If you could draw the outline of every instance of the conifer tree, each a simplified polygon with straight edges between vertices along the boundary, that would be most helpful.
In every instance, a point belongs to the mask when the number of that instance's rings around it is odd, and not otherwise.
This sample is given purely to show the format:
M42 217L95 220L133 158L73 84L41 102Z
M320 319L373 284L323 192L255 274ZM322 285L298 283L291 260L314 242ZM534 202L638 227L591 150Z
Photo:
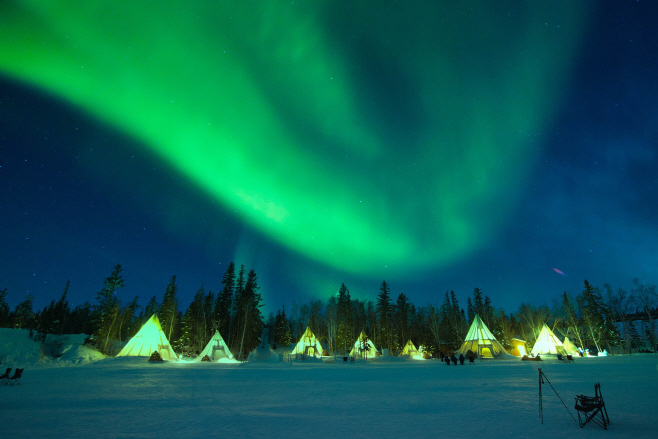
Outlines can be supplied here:
M247 275L247 279L237 301L237 315L236 324L240 331L240 335L237 352L240 358L245 358L247 353L256 347L260 342L260 336L262 332L263 323L260 309L261 305L261 295L257 292L260 288L257 283L257 276L253 268Z
M82 333L83 334L92 335L94 332L94 313L92 305L88 302L86 302L81 305L76 306L71 312L68 320L67 333L78 334ZM85 344L90 344L92 341L90 337L85 340Z
M59 335L63 334L67 326L70 315L70 311L68 303L67 296L70 284L70 281L67 281L62 295L58 301L55 305L53 311L53 320L52 333Z
M148 320L151 316L159 313L160 307L157 301L156 296L152 296L145 308L141 316L140 326Z
M232 307L230 320L231 324L230 326L229 341L232 352L236 352L240 342L240 326L238 320L242 311L241 307L243 303L242 295L244 290L245 282L245 267L242 263L235 281L235 286L232 303Z
M206 295L204 287L202 285L196 292L193 300L187 309L181 320L180 331L180 339L177 339L174 344L179 350L187 355L194 355L200 353L210 339L207 329L205 314L205 309Z
M573 299L567 292L563 292L562 299L562 304L561 311L564 317L565 322L568 328L573 332L573 336L576 338L578 342L581 347L585 346L583 339L581 335L580 324L580 320L576 314L575 303Z
M277 311L277 314L275 320L275 343L279 346L284 348L288 346L292 343L292 340L289 322L286 316L285 311L285 307L283 307L281 311Z
M392 333L391 316L393 308L390 295L390 288L384 279L381 285L377 299L376 309L378 317L379 337L378 343L384 348L388 349L390 353L392 350Z
M163 298L162 304L159 311L159 317L162 329L167 338L171 343L175 337L178 323L177 320L178 313L177 300L177 292L176 277L174 274L166 288Z
M332 354L337 350L337 343L336 341L338 325L338 303L334 294L328 300L326 304L326 310L325 315L327 327L327 331L328 347L329 353Z
M205 332L208 340L211 338L214 333L215 329L218 329L215 320L214 306L215 300L213 292L209 290L205 296L203 310L204 314Z
M616 344L619 339L618 334L609 317L607 308L602 302L600 292L595 288L591 286L587 280L584 280L585 287L582 293L579 297L579 302L583 311L583 315L584 321L588 329L588 334L599 352L604 345Z
M432 344L436 347L435 352L438 352L438 348L440 347L442 339L442 327L441 308L430 305L428 307L428 315L427 322L428 328L432 335Z
M337 324L336 347L346 356L355 340L354 333L352 307L351 299L349 291L345 284L342 283L338 293Z
M66 298L70 282L67 280L63 294L57 302L51 301L50 305L45 308L36 315L37 323L37 329L40 340L45 343L47 334L54 334L61 335L65 329L67 321L69 317L70 312Z
M366 309L367 322L365 330L368 335L370 335L371 339L375 339L378 335L377 324L377 315L375 307L372 301L367 300L365 305ZM354 334L357 336L360 334Z
M9 320L10 313L10 309L9 305L6 300L7 289L0 290L0 327L10 327L10 318Z
M490 298L485 295L484 300L483 309L483 313L482 317L487 327L492 327L494 323L494 310L492 306L492 302Z
M451 290L450 292L451 314L450 312L451 325L453 329L453 336L458 348L463 340L470 325L466 325L466 318L463 310L460 308L457 297L455 292Z
M410 338L410 321L413 315L412 310L413 305L409 303L409 299L403 292L397 298L395 310L396 323L397 343L396 350L401 350Z
M140 329L135 327L135 314L137 310L138 306L138 296L135 296L130 304L129 304L122 310L121 315L119 328L118 332L120 341L129 339L135 333Z
M643 346L642 339L637 330L633 321L630 321L629 326L629 330L628 332L632 349L639 349Z
M228 339L230 334L231 312L233 297L236 281L235 266L234 262L231 262L228 267L222 279L222 290L217 296L217 300L215 304L215 320L220 334Z
M367 334L369 334L368 321L368 312L366 308L367 304L363 301L356 299L351 299L352 309L352 325L351 325L353 329L352 334L353 338L352 345L356 339L360 334L361 331L363 331Z
M625 347L626 353L630 355L632 352L632 346L630 330L629 326L631 322L630 318L631 310L631 305L634 300L633 294L629 295L626 291L620 288L615 292L610 284L605 284L604 286L607 297L607 306L614 320L615 321L620 323L623 331L623 344Z
M472 323L475 317L475 311L470 297L467 297L467 313L469 326Z
M118 263L113 270L110 276L105 279L103 288L97 294L97 304L94 310L95 318L95 323L94 344L100 352L107 355L113 353L113 340L117 339L120 315L119 312L119 301L116 295L116 291L124 286L123 280L121 275L122 267Z
M474 290L473 297L473 310L475 314L479 315L481 319L484 319L484 304L481 290L479 288L475 288Z
M193 323L193 313L190 309L193 305L191 304L181 319L179 328L180 336L172 345L175 351L180 353L185 356L193 356L195 352L192 339Z
M636 298L639 307L639 311L647 315L648 328L645 332L647 343L655 352L658 348L658 338L655 315L656 315L656 309L658 306L658 293L656 285L648 285L642 282L637 278L633 278L633 294Z

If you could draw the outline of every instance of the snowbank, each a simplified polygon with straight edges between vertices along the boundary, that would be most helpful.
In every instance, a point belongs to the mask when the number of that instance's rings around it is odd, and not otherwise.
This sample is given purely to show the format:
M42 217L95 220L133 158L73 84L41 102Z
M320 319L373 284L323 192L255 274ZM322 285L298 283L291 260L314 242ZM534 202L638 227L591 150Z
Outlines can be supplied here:
M44 343L31 339L28 330L20 329L0 328L0 361L4 367L18 367L25 368L61 366L68 366L86 364L105 358L101 353L90 347L82 345L87 335L83 334L55 335L48 334Z

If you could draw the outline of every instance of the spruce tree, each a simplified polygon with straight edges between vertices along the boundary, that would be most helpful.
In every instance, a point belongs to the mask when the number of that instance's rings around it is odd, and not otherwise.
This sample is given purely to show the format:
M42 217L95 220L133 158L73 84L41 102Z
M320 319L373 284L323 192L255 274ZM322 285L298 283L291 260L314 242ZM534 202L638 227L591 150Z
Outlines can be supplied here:
M135 296L131 302L122 310L118 334L119 334L119 340L126 340L132 337L140 328L136 328L135 321L135 314L138 308L138 296Z
M203 310L204 314L205 332L208 340L212 337L217 326L215 321L214 304L215 301L213 292L209 290L205 296Z
M163 298L162 304L159 311L159 318L162 329L170 343L172 342L172 336L176 336L178 310L177 305L177 292L176 277L174 274L166 288Z
M160 306L157 301L156 296L152 296L141 315L141 319L140 326L153 316L155 314L159 314Z
M336 346L343 355L347 355L348 350L355 341L353 322L352 303L349 291L345 284L343 283L340 288L338 294L337 323Z
M242 263L235 281L235 287L233 295L231 314L230 321L229 345L233 353L236 352L239 347L241 337L240 336L240 324L238 323L241 313L241 307L243 303L242 295L244 290L245 282L245 267Z
M578 342L581 347L586 346L581 335L580 324L580 320L576 313L575 303L577 303L573 299L567 292L563 292L562 299L562 303L561 312L563 313L565 322L568 328L573 332L573 336Z
M67 296L70 284L70 281L67 281L62 295L58 301L54 306L53 313L53 326L51 327L52 333L59 335L63 334L67 327L70 316L70 311L68 303Z
M85 344L93 344L91 336L94 332L94 311L92 305L88 302L86 302L81 305L76 306L71 312L69 318L69 322L67 328L67 333L76 334L87 334L89 337L85 340Z
M100 352L107 355L113 353L113 340L118 339L119 316L119 301L116 295L116 291L124 286L123 280L121 275L122 267L118 263L113 270L110 276L105 279L103 288L97 294L97 304L94 310L95 318L95 330L93 338L94 344Z
M234 262L231 262L228 267L222 279L222 290L217 296L217 300L215 304L215 320L220 334L228 340L230 333L231 311L236 280L235 267Z
M482 317L486 325L491 328L494 322L494 311L491 300L488 296L485 295L484 300L483 309L483 313Z
M0 290L0 327L10 327L10 322L9 318L10 314L10 309L9 305L6 300L7 290L6 287L4 290Z
M634 278L632 291L637 301L639 307L639 311L646 314L649 328L645 333L647 339L647 343L655 352L658 348L658 334L656 326L656 321L655 317L658 306L658 293L656 285L648 285L642 282L638 278Z
M392 333L391 320L392 308L390 294L390 288L384 279L381 285L377 299L377 303L376 307L379 323L378 321L379 331L379 344L390 351L392 346Z
M479 288L475 288L474 290L473 297L473 309L475 313L475 314L479 315L481 319L484 319L484 305L482 292Z
M187 357L194 356L195 350L192 348L193 344L192 338L193 324L193 311L190 310L192 303L183 316L180 323L180 336L172 345L175 351Z
M470 325L473 321L475 317L475 311L470 297L467 297L467 310L468 322Z
M328 350L332 355L337 349L337 345L336 341L338 325L338 320L337 316L338 312L338 303L335 295L331 295L326 304L326 310L325 315L327 327Z
M395 309L396 323L397 343L396 350L400 350L410 338L410 321L413 315L412 312L412 306L409 302L408 296L401 292L397 299Z
M292 342L292 340L289 322L286 316L285 311L285 307L283 307L281 311L277 311L277 314L275 320L275 342L277 346L285 348L289 346Z
M583 311L584 321L588 329L588 334L595 345L598 351L601 351L603 346L618 343L619 339L619 335L616 329L612 324L607 307L603 304L599 290L595 288L586 280L584 280L585 287L579 299L579 302Z
M260 344L260 336L262 332L263 323L260 309L261 305L261 296L258 292L259 288L257 281L257 275L253 269L248 272L246 281L237 301L237 314L236 325L239 331L239 339L236 340L239 358L245 358L247 353Z

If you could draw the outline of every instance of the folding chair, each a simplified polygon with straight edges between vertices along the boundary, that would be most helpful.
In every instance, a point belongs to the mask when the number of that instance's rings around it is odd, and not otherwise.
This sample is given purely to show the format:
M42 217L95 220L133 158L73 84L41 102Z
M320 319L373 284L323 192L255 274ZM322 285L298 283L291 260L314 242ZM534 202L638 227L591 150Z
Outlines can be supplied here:
M583 428L588 422L592 421L606 430L610 422L600 389L600 383L595 383L595 396L593 397L579 395L575 397L576 402L574 407L578 414L579 424L580 428Z
M1 376L0 377L0 383L6 385L6 382L9 377L9 376L12 369L11 367L9 368L7 368L5 373Z
M557 354L557 360L560 362L565 362L567 361L565 357L562 356L562 354Z
M15 369L14 375L5 379L5 385L16 385L20 384L22 373L24 369L16 368L18 369Z

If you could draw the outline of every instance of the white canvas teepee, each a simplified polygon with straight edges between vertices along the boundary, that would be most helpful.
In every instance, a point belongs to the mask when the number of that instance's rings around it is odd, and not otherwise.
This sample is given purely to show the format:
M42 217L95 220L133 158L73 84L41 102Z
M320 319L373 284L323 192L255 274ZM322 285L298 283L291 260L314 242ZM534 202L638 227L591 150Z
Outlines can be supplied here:
M546 324L544 324L531 351L532 355L551 354L558 354L567 355L562 343Z
M380 354L371 340L367 336L364 331L362 331L356 341L352 349L349 354L351 358L352 357L360 359L364 359L373 358L380 355Z
M494 358L503 355L509 355L502 345L498 341L478 315L476 315L474 319L464 342L457 353L466 355L469 350L481 358Z
M198 361L202 360L206 355L209 357L210 361L229 360L234 360L233 356L225 342L220 333L216 329L215 333L208 343L204 349L196 359Z
M318 340L308 326L305 331L301 337L299 341L291 353L291 355L299 354L308 356L312 357L321 358L323 350L319 340Z
M567 354L574 355L579 355L579 352L577 346L572 343L568 336L565 336L565 338L563 342L563 346Z
M161 327L158 317L154 314L142 327L135 336L131 338L129 342L124 347L116 356L139 356L150 357L154 351L158 351L163 359L170 361L178 358L177 357Z
M416 357L420 356L420 354L411 340L408 340L403 349L400 355L403 356Z

